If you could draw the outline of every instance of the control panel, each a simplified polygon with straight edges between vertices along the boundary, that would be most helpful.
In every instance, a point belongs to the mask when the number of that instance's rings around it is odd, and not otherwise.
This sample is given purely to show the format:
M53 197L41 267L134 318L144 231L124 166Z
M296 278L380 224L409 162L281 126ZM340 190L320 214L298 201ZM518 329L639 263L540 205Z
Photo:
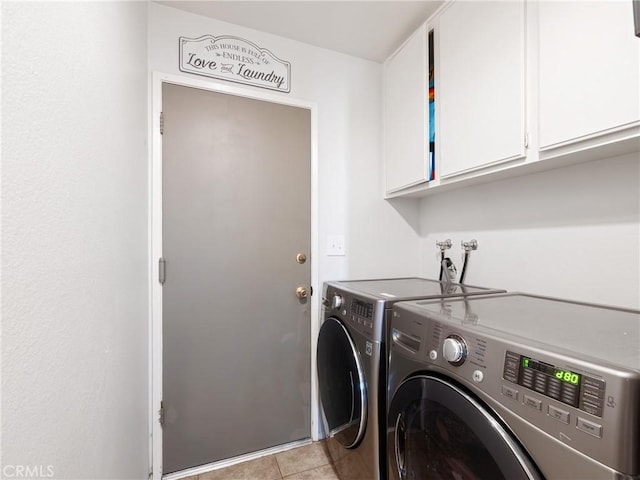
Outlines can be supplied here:
M349 306L349 310L346 314L347 319L356 324L371 330L373 329L373 304L356 298L352 298Z
M355 314L365 319L370 320L373 318L373 311L374 307L373 303L364 301L356 298L353 298L351 302L350 310L352 314Z
M595 416L602 417L605 397L605 382L595 378L555 366L511 351L506 351L503 372L504 379L522 386L541 394Z
M332 316L336 317L374 341L381 341L383 333L382 331L383 323L384 305L378 301L354 294L350 292L330 286L325 290L323 298L324 313L325 317Z

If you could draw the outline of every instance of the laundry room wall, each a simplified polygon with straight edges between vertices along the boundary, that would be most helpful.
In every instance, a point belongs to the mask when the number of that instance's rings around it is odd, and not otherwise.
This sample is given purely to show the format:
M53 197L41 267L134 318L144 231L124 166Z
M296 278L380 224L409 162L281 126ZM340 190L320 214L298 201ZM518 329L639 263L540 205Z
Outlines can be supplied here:
M151 3L149 9L150 71L182 75L216 83L214 79L182 73L178 68L178 37L183 36L194 38L205 34L238 36L269 50L282 59L291 63L291 93L281 95L317 103L318 117L318 210L319 266L320 282L331 279L346 279L419 274L420 265L415 256L406 252L419 252L420 240L418 234L418 203L392 205L382 199L380 174L381 152L381 97L382 65L269 34ZM345 235L346 256L326 256L328 236Z
M478 250L471 253L466 283L598 303L635 308L640 308L640 163L637 154L600 160L539 173L460 189L427 197L421 200L421 222L423 273L428 276L438 275L436 241L451 238L454 246L448 252L460 272L462 264L460 241L478 239Z
M142 2L2 2L2 365L1 478L106 479L140 479L148 477L148 344L147 121L147 4Z

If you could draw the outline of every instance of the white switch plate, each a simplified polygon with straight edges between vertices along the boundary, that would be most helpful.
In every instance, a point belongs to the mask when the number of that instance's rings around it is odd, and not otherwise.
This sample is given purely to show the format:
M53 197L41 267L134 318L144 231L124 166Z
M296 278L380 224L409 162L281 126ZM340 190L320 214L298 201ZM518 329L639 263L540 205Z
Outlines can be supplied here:
M327 238L327 256L345 256L345 240L344 235L329 235Z

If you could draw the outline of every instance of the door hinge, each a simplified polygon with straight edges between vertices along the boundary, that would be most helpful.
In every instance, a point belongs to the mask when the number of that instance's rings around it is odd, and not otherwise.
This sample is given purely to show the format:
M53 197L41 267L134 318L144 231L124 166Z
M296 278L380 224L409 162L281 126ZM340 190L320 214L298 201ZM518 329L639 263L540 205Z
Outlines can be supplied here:
M524 138L524 147L527 148L529 147L529 132L526 132Z
M158 413L159 415L159 422L161 427L164 427L165 416L164 409L164 405L162 400L160 403L160 408Z
M166 263L164 259L160 257L159 262L159 276L158 280L161 285L165 283L166 275L165 265Z
M160 125L159 127L160 131L161 136L164 132L164 117L163 112L160 112L160 120L159 118Z

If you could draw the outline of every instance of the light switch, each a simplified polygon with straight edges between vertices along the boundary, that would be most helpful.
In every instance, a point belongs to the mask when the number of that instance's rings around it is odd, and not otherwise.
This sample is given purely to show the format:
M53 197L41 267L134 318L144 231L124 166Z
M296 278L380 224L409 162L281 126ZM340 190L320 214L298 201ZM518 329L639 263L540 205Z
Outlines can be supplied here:
M327 238L327 256L345 256L345 240L344 235L329 235Z

